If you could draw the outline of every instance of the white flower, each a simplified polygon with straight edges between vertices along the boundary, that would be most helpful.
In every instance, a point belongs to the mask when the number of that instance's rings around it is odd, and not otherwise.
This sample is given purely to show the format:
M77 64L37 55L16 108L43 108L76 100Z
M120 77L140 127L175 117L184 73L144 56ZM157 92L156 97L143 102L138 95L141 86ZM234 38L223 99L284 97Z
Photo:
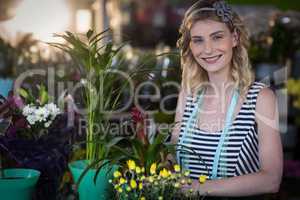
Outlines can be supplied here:
M44 107L40 107L36 109L34 113L37 118L39 122L46 121L50 114L50 112Z
M45 105L45 109L47 109L50 114L52 118L55 118L57 115L61 113L59 108L53 103L50 103Z
M45 123L44 126L46 128L47 128L51 125L52 121L49 121Z
M37 123L41 124L42 125L46 128L50 127L50 126L57 115L61 113L60 109L53 103L49 103L42 107L37 107L33 105L26 105L23 109L22 113L26 118L28 122L30 125L34 125Z
M22 114L25 116L31 115L34 111L34 108L30 105L26 105L23 109Z
M30 125L34 125L38 120L39 119L35 116L37 115L32 114L34 115L28 115L26 118Z
M82 85L86 85L87 84L87 80L85 79L81 79L80 82Z

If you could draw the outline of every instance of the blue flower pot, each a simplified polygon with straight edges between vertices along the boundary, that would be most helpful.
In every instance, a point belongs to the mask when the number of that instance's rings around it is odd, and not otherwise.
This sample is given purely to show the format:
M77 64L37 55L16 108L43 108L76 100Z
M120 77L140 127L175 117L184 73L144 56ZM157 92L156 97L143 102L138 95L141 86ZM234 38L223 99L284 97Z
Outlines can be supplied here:
M0 178L0 195L1 200L31 200L32 198L35 187L40 175L40 172L36 170L30 169L4 169L3 172L4 178Z
M113 184L109 183L109 179L112 179L112 175L113 173L116 169L116 167L112 167L111 171L108 174L108 172L111 167L112 166L106 165L100 171L97 177L96 184L94 182L94 177L96 173L96 169L91 169L86 173L84 177L81 181L79 185L78 191L80 200L104 200L111 199L112 192L113 190L112 185ZM80 176L88 165L88 162L85 160L79 160L81 161L76 161L69 164L69 167L71 171L74 181L77 182Z

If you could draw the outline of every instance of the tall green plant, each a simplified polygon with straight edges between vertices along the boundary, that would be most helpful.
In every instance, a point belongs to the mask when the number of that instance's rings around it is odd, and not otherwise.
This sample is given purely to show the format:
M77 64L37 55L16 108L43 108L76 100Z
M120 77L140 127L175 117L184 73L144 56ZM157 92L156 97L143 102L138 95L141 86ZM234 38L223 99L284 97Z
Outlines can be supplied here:
M98 34L96 34L91 30L82 38L70 32L66 32L65 34L55 36L62 38L67 44L51 43L51 45L61 49L69 54L76 62L79 70L85 79L81 79L84 86L83 97L86 107L87 117L86 152L86 159L93 163L105 159L109 154L110 148L119 142L123 138L117 137L112 138L106 130L109 125L110 113L106 111L114 111L119 105L122 92L125 88L124 83L119 85L120 79L114 71L118 68L113 63L122 47L114 47L113 43L109 39L110 35L108 29ZM100 127L100 131L96 132L95 126Z

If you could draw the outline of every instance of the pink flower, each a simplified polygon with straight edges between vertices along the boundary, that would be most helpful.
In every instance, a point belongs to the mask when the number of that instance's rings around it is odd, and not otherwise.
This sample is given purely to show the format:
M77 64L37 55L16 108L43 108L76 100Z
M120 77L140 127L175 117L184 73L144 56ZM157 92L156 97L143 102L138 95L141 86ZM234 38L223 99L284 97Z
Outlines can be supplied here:
M142 114L142 113L138 108L134 107L135 108L132 108L131 114L132 118L135 123L144 123L144 121L146 117L146 116Z
M24 107L24 103L22 99L20 97L14 96L12 92L10 92L8 97L7 100L8 103L10 107L15 108L22 109Z
M145 123L146 115L142 114L140 110L138 108L134 107L131 112L132 119L134 122L136 126L136 135L138 139L142 141L144 145L148 145L149 143L147 136L145 132Z

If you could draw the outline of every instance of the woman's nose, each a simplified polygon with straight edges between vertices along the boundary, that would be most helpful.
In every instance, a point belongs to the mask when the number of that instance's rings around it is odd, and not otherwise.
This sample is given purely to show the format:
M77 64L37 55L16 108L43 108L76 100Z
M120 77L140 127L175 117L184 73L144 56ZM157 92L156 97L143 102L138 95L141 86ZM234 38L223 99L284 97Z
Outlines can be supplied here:
M211 42L207 41L206 41L204 45L204 51L202 51L206 54L211 54L212 52L213 47L212 46Z

